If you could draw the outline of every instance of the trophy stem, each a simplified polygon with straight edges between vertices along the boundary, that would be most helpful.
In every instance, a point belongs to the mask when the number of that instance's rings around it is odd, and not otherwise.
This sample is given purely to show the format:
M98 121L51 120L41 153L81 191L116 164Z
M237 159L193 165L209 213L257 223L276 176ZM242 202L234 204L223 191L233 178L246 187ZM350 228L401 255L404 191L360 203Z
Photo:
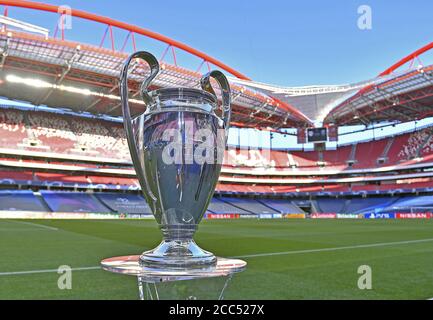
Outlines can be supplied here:
M179 224L175 225L162 224L159 226L161 230L163 235L163 239L167 241L175 241L173 240L179 241L192 240L193 236L198 228L198 224L194 224L182 225Z
M213 254L200 248L193 239L193 236L197 228L197 225L190 224L192 225L160 225L163 235L163 240L158 247L152 250L144 252L140 257L140 264L145 267L152 268L167 268L171 269L188 268L205 268L215 266L217 259Z

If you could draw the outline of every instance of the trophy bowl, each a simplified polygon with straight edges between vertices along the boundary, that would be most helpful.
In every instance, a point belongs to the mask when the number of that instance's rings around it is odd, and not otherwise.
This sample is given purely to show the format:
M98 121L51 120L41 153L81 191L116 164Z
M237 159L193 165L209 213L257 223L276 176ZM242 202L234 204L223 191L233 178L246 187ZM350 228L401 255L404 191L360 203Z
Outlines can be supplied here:
M148 87L159 71L159 64L156 58L148 52L140 51L131 55L124 64L120 78L120 85L122 108L125 131L132 160L143 194L163 234L163 240L155 249L144 252L138 260L143 267L164 269L193 268L204 268L216 265L217 258L211 253L200 248L192 238L211 200L220 174L230 119L230 87L224 74L218 71L212 71L201 78L201 89L189 88L162 88L148 92ZM146 61L150 67L150 76L142 82L140 92L146 107L141 113L132 115L128 103L128 72L131 61L138 58ZM220 106L210 79L218 84L222 97Z

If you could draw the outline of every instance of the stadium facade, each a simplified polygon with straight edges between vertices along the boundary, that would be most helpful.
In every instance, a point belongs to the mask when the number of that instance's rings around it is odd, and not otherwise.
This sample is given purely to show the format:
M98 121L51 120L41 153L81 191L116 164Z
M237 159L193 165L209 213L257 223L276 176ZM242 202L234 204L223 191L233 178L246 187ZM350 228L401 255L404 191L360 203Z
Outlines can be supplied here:
M119 71L130 50L137 50L138 37L147 37L166 45L161 56L161 72L155 82L156 87L186 86L198 88L201 73L205 68L217 67L230 75L233 105L232 126L284 133L286 128L297 128L298 141L306 143L308 129L323 128L327 130L326 140L316 144L313 151L297 150L291 146L281 149L255 148L232 145L228 147L215 197L208 210L209 215L241 216L268 215L341 214L369 215L424 214L429 217L433 201L433 130L429 127L376 140L340 146L335 150L326 150L326 141L338 141L338 128L351 125L368 125L381 122L398 123L424 119L432 115L433 89L433 67L419 64L421 55L433 48L430 44L408 55L372 79L354 84L330 86L281 87L255 82L223 63L184 44L148 30L86 12L26 1L0 0L4 8L0 38L0 97L30 103L35 108L22 108L6 103L0 107L0 209L5 216L52 216L52 212L68 214L77 217L101 213L112 215L150 215L150 210L139 194L122 125L118 119L121 114L118 81ZM68 40L65 25L70 17L106 27L99 45ZM50 17L57 16L59 24L51 33L39 27L12 17L10 8L38 10ZM149 71L146 65L136 64L133 69L130 86L132 90L131 107L136 110L144 108L138 96L139 84ZM198 58L198 65L195 70L178 65L176 50L186 52ZM115 40L113 33L114 27L124 33L124 38ZM166 62L170 54L173 62Z

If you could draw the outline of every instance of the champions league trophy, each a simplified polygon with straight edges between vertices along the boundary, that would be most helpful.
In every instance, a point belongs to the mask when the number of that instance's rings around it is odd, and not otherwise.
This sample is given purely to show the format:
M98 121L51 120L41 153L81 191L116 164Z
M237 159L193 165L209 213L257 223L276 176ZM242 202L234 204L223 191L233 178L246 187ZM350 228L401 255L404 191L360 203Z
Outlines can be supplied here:
M108 271L138 276L140 299L222 299L224 291L233 274L245 270L246 262L236 259L224 259L200 248L192 238L212 198L220 172L227 138L231 112L229 83L221 71L213 71L203 76L200 82L202 90L191 88L163 88L148 92L149 85L159 72L159 64L156 58L148 52L139 51L130 56L123 67L120 77L120 88L124 125L133 164L144 196L163 234L163 241L155 248L139 255L110 258L101 262L102 268ZM146 107L141 113L132 115L128 102L128 71L130 63L137 58L146 61L150 68L150 76L141 83L140 92ZM218 100L211 84L211 80L218 84L222 97L222 105L218 107Z

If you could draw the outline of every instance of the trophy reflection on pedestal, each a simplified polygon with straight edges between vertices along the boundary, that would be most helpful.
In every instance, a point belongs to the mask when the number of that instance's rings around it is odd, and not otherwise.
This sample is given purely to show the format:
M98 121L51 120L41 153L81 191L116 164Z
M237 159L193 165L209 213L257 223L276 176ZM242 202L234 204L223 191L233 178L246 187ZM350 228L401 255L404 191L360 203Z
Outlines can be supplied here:
M224 291L233 274L245 270L246 264L243 260L218 258L214 254L202 249L194 242L193 237L213 195L220 172L227 138L231 112L229 83L221 71L212 71L202 77L200 82L202 90L193 88L163 88L148 92L149 85L159 72L159 64L156 58L148 52L141 51L135 53L128 58L121 72L120 85L124 125L133 164L144 196L163 234L163 241L155 248L138 255L106 259L101 262L103 269L114 272L138 276L140 299L222 299ZM141 59L147 62L150 68L150 75L141 85L140 92L147 109L139 114L131 114L128 102L128 69L133 59ZM218 83L222 98L222 102L220 107L211 82Z

